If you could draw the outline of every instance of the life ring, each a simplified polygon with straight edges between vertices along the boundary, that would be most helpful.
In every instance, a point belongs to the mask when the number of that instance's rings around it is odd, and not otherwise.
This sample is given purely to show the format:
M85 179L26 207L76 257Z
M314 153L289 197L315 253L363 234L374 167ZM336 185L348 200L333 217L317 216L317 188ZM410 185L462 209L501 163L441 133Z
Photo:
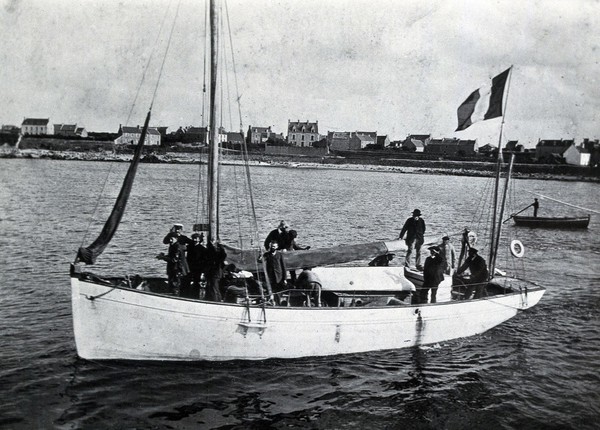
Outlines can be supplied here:
M513 256L517 258L520 258L524 256L524 252L525 250L523 245L521 241L517 240L512 240L510 245L510 249Z

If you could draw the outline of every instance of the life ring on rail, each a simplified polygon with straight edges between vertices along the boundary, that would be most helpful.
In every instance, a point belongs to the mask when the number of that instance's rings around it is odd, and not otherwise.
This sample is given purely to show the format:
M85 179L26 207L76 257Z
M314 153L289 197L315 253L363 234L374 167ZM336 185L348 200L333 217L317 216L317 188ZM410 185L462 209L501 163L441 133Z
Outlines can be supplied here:
M512 240L510 246L511 253L514 257L519 258L523 257L525 249L521 241L517 240Z

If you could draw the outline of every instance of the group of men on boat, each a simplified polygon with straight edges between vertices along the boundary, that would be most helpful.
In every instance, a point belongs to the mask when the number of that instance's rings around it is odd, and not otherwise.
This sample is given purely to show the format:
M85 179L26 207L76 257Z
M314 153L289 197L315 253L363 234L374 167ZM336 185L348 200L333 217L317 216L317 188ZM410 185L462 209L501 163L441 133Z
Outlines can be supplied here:
M321 282L310 267L305 267L299 275L293 270L287 269L283 253L310 249L310 246L300 246L296 241L298 232L289 229L289 224L282 219L278 226L267 235L264 242L265 251L257 261L263 265L264 279L261 283L252 273L238 269L234 264L226 264L227 252L217 241L204 244L204 233L194 232L190 239L183 234L183 225L175 224L164 238L163 243L169 246L167 253L160 253L157 258L166 261L169 290L174 295L192 298L201 298L212 301L236 301L241 297L258 296L268 302L279 304L281 300L279 293L293 289L302 290L308 306L321 306ZM462 299L483 297L489 275L486 263L475 247L477 236L466 228L462 234L460 255L458 259L449 235L444 235L440 244L428 247L429 255L421 265L421 249L424 243L425 222L419 209L415 209L411 217L406 220L398 237L405 240L407 248L404 264L407 269L423 273L423 281L412 298L411 304L420 304L430 302L435 304L437 290L445 275L453 276L453 285L463 285ZM372 261L369 265L388 265L394 254L390 254ZM411 265L414 252L415 270ZM468 270L469 276L462 275Z
M453 285L464 285L463 299L482 297L485 293L485 288L489 275L486 262L479 254L475 247L476 239L475 233L465 229L462 235L461 246L461 253L458 260L462 264L456 269L456 252L450 241L450 236L446 234L442 238L442 243L428 248L430 256L426 258L424 266L421 262L421 248L425 241L424 234L426 230L426 225L420 209L414 209L411 217L407 218L397 239L404 239L407 247L404 265L407 269L411 269L411 257L414 251L415 267L417 271L423 272L423 282L412 299L412 304L427 303L429 293L431 303L436 303L437 288L444 279L444 274L453 275ZM468 277L462 276L467 270L471 273Z
M261 283L255 279L251 273L237 268L234 264L226 264L227 254L224 248L217 242L208 241L205 246L203 233L195 232L190 238L183 234L183 224L174 224L162 242L169 247L167 253L158 253L157 258L166 261L169 292L175 295L191 298L201 298L212 301L236 301L238 297L259 296L272 303L279 302L277 294L290 287L308 291L306 298L310 305L320 306L320 282L316 274L307 267L297 276L295 270L289 271L290 285L288 285L288 273L282 252L300 250L308 250L311 246L301 246L296 242L297 232L289 229L288 223L282 220L277 228L270 232L264 243L266 252L258 259L264 266L266 290L265 292ZM201 295L202 287L205 288L203 298Z

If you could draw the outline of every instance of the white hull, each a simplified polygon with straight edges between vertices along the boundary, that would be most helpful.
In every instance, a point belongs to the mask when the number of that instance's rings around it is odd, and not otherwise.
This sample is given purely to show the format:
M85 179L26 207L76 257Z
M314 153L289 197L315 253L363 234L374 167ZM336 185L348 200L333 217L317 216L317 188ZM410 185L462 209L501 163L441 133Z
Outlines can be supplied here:
M518 311L536 305L546 289L533 286L525 293L514 293L489 297L485 299L421 305L340 308L322 307L303 308L265 307L265 323L262 307L249 307L250 319L248 323L248 308L241 305L182 299L125 288L115 288L72 277L72 300L75 338L78 355L85 359L168 360L182 361L287 358L333 355L402 348L435 343L480 334L515 316Z

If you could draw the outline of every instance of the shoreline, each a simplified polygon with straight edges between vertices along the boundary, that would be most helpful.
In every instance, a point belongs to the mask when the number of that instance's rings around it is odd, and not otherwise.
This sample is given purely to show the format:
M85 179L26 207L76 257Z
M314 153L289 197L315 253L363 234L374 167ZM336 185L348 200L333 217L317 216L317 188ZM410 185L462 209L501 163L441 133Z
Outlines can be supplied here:
M489 163L483 168L476 169L468 167L468 163L460 163L448 161L448 164L454 163L458 167L435 167L436 161L421 160L422 166L406 166L399 160L398 165L374 164L368 159L355 160L351 163L337 157L324 157L308 160L292 161L287 157L260 155L251 157L249 164L253 166L287 168L316 170L321 169L334 170L367 171L390 173L424 174L439 175L481 177L493 177L495 173L495 163ZM105 152L91 152L57 151L41 149L32 149L16 150L12 148L8 150L0 150L0 159L44 159L70 161L127 162L131 160L132 154L120 154ZM600 182L600 178L592 176L572 175L543 172L513 172L512 178L519 179L553 180L572 182ZM141 163L164 164L196 164L203 161L199 154L176 152L162 155L148 154L142 157ZM239 165L244 163L239 157L225 156L222 165Z

